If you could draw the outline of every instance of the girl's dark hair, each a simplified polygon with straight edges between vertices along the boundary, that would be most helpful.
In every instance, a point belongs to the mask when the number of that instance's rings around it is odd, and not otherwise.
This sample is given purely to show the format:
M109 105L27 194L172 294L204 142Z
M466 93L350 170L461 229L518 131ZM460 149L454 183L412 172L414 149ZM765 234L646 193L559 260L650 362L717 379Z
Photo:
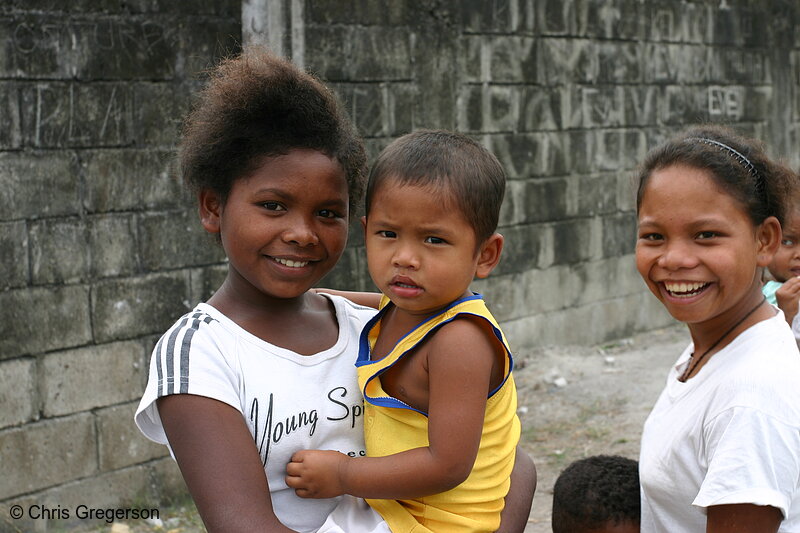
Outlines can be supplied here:
M789 209L788 204L794 193L796 179L789 168L770 159L759 141L738 135L731 128L715 125L705 125L691 128L650 151L638 170L637 211L640 207L645 188L653 172L675 165L683 165L708 171L721 188L741 203L755 226L770 216L775 216L782 224Z
M460 133L441 130L419 130L396 139L380 153L370 173L366 196L366 211L368 216L373 195L381 184L388 181L402 185L431 186L441 192L443 201L451 203L447 206L460 210L475 232L477 244L481 244L495 232L504 195L506 178L504 170L495 156L478 142Z
M348 185L351 217L363 194L366 178L366 158L363 144L332 91L316 78L287 61L274 55L259 47L249 47L241 55L221 61L210 73L210 80L200 93L191 113L186 117L179 155L182 180L194 192L209 188L226 201L234 181L244 177L256 169L264 157L283 155L296 148L317 150L338 161L343 168Z

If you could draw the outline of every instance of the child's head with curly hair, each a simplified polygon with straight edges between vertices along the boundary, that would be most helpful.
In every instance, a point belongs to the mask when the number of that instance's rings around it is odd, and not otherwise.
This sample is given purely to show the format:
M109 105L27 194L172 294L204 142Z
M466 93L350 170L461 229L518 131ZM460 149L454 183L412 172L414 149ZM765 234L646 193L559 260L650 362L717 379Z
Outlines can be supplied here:
M634 533L640 531L640 488L637 461L619 456L597 455L573 462L559 476L554 486L552 516L553 533Z

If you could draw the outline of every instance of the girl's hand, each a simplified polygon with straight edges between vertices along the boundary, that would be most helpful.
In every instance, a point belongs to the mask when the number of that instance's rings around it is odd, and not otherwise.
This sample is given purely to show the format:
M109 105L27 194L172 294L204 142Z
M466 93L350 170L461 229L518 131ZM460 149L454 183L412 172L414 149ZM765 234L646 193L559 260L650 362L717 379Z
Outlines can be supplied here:
M329 498L338 496L345 493L342 480L343 474L347 464L348 457L340 452L327 450L302 450L293 454L291 461L287 466L286 482L289 487L295 489L297 496L305 498Z

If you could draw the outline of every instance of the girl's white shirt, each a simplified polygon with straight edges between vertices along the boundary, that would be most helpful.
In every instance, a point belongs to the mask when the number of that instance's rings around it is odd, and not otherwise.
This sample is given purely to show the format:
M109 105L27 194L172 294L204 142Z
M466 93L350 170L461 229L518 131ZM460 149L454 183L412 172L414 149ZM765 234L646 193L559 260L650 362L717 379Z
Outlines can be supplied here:
M777 316L753 325L712 357L696 376L683 383L676 378L684 371L694 347L688 346L669 373L665 387L644 425L640 456L640 474L642 486L642 532L695 533L706 529L706 508L714 505L744 503L777 507L785 516L779 532L800 531L800 356L793 334L780 310L776 306Z
M375 309L359 306L341 297L327 295L333 302L339 329L338 339L333 346L314 355L302 355L271 344L249 333L212 306L202 303L175 323L164 335L153 351L147 386L135 415L135 422L144 435L154 441L168 445L155 400L165 395L185 393L208 397L226 403L241 413L259 451L267 477L274 511L284 525L298 532L312 532L321 526L341 498L323 499L301 499L284 483L285 468L294 452L303 449L330 449L353 455L365 455L363 435L363 398L358 387L355 365L361 328L376 313Z

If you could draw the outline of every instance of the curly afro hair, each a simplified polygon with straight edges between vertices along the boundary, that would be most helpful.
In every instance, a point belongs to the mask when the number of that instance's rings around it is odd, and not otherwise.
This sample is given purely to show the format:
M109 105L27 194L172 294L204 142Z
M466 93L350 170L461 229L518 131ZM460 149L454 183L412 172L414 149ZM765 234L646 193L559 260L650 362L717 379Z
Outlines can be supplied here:
M366 179L366 158L363 144L334 94L321 81L287 61L270 53L261 47L252 47L244 50L242 54L222 61L210 71L210 79L199 95L191 112L186 118L179 150L181 176L184 182L195 194L204 189L213 190L225 202L235 180L245 177L257 168L264 157L283 155L296 148L317 150L341 163L348 184L350 215L354 215L364 191Z

